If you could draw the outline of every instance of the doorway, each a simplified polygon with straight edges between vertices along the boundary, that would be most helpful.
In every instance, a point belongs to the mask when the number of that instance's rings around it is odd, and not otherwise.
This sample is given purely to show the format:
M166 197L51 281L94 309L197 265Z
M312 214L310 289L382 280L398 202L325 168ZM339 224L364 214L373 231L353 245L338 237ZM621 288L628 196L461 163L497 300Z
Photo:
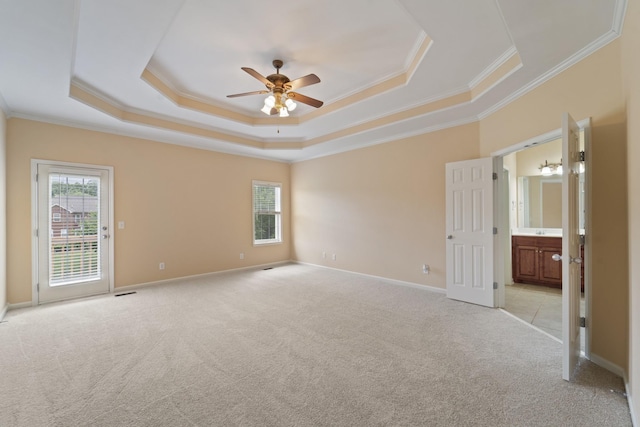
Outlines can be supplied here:
M34 245L33 250L34 281L32 304L39 304L106 293L113 289L113 247L110 232L113 223L112 194L113 168L33 160L32 168Z
M507 231L501 243L504 253L504 298L499 305L507 312L557 339L562 341L562 269L559 264L552 261L554 255L562 252L562 207L560 191L562 176L562 145L560 131L554 131L513 146L492 155L502 157L504 167L500 195L503 219L502 228ZM582 236L587 233L589 207L588 186L589 169L585 160L581 165L579 184L580 228ZM589 248L587 238L584 245L583 266L584 290L581 300L580 317L588 318L590 310L589 287ZM580 150L589 152L589 119L580 122ZM589 329L580 328L582 352L589 358Z

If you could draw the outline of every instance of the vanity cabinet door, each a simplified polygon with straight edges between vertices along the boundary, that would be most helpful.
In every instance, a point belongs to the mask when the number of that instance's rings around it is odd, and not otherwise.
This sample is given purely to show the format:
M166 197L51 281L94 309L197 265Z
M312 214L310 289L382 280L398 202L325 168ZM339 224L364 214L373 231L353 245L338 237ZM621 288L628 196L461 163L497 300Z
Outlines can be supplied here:
M512 265L514 281L518 283L535 283L539 281L539 250L535 243L535 238L524 237L520 236L513 236L512 241Z
M562 261L554 261L552 258L553 254L562 254L561 239L558 239L558 245L547 244L550 243L556 243L554 242L546 242L545 246L541 246L539 250L540 258L540 266L539 275L540 283L559 288L562 288Z

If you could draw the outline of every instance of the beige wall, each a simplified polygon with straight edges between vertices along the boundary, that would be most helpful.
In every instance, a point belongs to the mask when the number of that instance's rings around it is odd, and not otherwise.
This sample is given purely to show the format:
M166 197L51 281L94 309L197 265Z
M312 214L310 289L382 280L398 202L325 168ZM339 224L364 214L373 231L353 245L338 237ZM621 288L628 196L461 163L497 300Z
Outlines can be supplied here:
M628 179L629 233L630 299L630 327L629 376L631 400L636 419L636 423L640 422L640 170L638 166L640 162L640 82L638 78L640 74L640 24L640 2L632 1L628 3L622 41L622 57L624 86L627 97L627 135L628 145L627 149Z
M6 308L7 304L7 299L6 250L6 165L6 118L4 112L0 108L0 319L2 318L2 314Z
M445 163L478 157L478 124L472 124L327 157L296 163L292 167L292 209L294 237L294 258L300 261L442 288L445 286ZM428 276L422 273L422 264L428 264L432 270ZM321 255L324 251L327 255L325 260ZM331 259L335 252L336 260Z
M125 230L112 230L115 240L115 286L119 287L178 277L288 260L291 246L289 211L290 168L289 164L230 155L20 119L13 118L8 121L7 214L11 226L8 230L8 302L17 303L31 301L31 207L30 162L32 158L114 166L115 221L125 221ZM283 183L283 230L284 244L260 247L252 246L252 179ZM166 262L166 270L160 271L158 267L159 262ZM246 255L244 260L239 260L241 251Z

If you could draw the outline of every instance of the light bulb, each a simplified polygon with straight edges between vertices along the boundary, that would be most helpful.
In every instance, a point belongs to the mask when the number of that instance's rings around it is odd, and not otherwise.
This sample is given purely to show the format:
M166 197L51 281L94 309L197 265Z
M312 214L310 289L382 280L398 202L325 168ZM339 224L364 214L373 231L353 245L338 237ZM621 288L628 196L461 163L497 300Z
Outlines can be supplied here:
M562 175L563 171L563 169L562 165L559 165L556 170L556 174L558 175Z
M275 98L272 94L265 99L265 106L268 106L269 108L273 108L275 104Z
M285 102L285 104L288 110L291 111L296 110L294 109L298 106L297 105L292 99L287 99Z
M552 173L551 170L549 166L544 166L541 170L541 175L545 176L549 176L553 174Z
M265 103L265 104L261 110L263 112L268 115L270 115L272 107L270 107Z
M288 111L286 107L282 107L280 110L280 117L287 117L289 116Z

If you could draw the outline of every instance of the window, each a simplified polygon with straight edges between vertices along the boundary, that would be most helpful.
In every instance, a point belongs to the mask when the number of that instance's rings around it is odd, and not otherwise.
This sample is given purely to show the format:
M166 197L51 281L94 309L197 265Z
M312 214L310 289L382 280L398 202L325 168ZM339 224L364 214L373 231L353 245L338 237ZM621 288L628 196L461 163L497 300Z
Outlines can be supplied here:
M254 219L253 223L254 235L254 244L259 244L280 243L282 240L281 227L281 184L267 182L253 181L253 207Z
M52 221L55 222L61 222L61 213L57 212L54 212L52 215Z

